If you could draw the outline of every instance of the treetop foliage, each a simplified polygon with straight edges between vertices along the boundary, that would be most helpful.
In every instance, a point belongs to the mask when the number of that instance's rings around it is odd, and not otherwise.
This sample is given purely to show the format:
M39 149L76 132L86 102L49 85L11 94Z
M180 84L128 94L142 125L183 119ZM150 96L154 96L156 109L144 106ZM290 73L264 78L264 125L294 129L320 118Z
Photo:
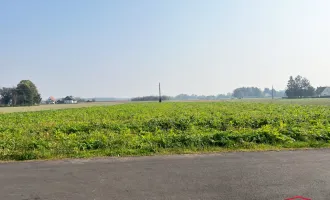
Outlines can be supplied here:
M28 80L23 80L18 83L16 87L6 88L7 87L0 88L0 103L6 105L18 106L19 105L35 105L40 104L41 100L41 95L40 95L36 86L32 81Z
M308 79L299 75L294 78L291 76L290 76L287 84L287 88L285 92L287 96L287 97L292 98L312 97L315 96L315 88L313 87Z

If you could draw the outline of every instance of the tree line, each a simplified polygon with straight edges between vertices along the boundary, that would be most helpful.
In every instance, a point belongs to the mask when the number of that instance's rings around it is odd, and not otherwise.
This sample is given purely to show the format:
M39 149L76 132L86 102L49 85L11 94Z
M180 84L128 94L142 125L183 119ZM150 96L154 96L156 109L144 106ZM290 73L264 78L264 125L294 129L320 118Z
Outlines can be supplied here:
M299 75L294 78L290 76L287 86L286 90L277 90L273 88L267 88L261 89L257 87L241 87L234 89L232 93L204 96L206 95L201 95L191 94L193 95L185 94L180 94L176 96L163 96L162 99L165 100L217 100L235 98L272 98L270 97L278 98L287 97L292 98L307 97L311 97L316 95L321 88L321 86L315 90L311 85L308 79ZM136 97L131 99L131 101L158 101L160 97L156 96L146 96L144 97Z
M214 100L218 100L236 98L260 98L271 97L272 93L271 89L267 88L266 88L262 91L261 89L254 87L242 87L234 90L233 93L222 94L214 95L201 95L191 94L193 95L185 94L180 94L176 96L162 96L162 100ZM136 97L131 99L131 101L157 101L159 100L159 96L145 96L143 97ZM273 90L273 93L274 97L282 97L286 94L285 93L284 91L279 91Z
M0 88L0 104L7 106L11 105L12 106L22 106L27 105L27 106L40 104L40 103L42 99L35 84L32 81L28 80L22 80L16 85L18 86L10 87L4 87Z
M173 97L171 96L162 96L161 98L166 101L167 100L215 100L226 99L231 98L231 94L224 95L226 94L212 95L206 96L202 95L198 95L192 94L193 95L184 94L180 94L178 95ZM132 101L157 101L159 100L159 96L144 96L142 97L135 97L130 100Z
M214 100L227 99L232 97L231 93L226 93L228 94L209 95L198 95L194 94L190 95L186 94L180 94L172 98L174 100Z
M215 100L235 98L253 98L276 97L301 98L308 97L313 97L319 95L325 87L313 87L308 79L299 75L295 77L290 76L287 84L286 90L278 90L266 88L262 89L255 87L244 87L236 88L232 93L204 96L206 95L196 95L180 94L173 97L164 95L161 100ZM40 104L42 99L35 84L29 80L21 80L16 86L12 87L4 87L0 88L0 104L2 105L9 106L36 105ZM131 101L156 101L160 100L158 96L144 96L142 97L136 97L131 99ZM85 102L85 99L76 99L80 102Z
M285 96L285 91L281 90L276 91L278 90L268 88L264 88L262 91L260 88L254 87L239 87L241 88L236 88L233 92L232 96L236 98L256 98L275 97L281 97Z
M172 100L218 100L236 98L260 98L271 97L272 93L271 89L267 88L266 87L263 91L259 88L255 87L239 87L241 88L236 88L232 93L213 95L199 95L191 94L193 95L184 94L180 94L176 96L169 98ZM283 91L277 91L273 88L273 93L274 97L283 97L285 92Z
M142 97L136 97L131 99L131 101L157 101L159 100L159 96L144 96ZM164 100L171 100L171 97L167 96L161 96L161 99Z
M262 92L262 90L256 87L243 87L235 89L232 96L238 98L254 98L271 97L269 96L277 97L298 98L315 97L321 93L323 91L324 87L316 87L318 88L313 87L308 79L299 75L295 76L297 77L290 76L285 90L275 91L277 90L273 89L265 88Z

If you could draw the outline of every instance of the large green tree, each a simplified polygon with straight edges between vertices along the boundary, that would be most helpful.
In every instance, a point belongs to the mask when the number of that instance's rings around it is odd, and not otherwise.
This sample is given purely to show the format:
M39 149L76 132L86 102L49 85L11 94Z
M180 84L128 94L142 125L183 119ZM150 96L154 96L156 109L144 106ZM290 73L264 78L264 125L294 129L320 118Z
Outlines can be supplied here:
M291 75L287 84L287 88L285 92L288 97L294 97L298 95L297 92L297 88L298 88L295 82L295 81Z
M299 75L294 78L291 75L288 81L286 90L285 92L288 97L291 98L310 97L315 95L315 88L313 87L308 79Z
M31 105L40 104L41 100L41 96L39 93L37 88L33 82L29 80L23 80L17 85L16 90L17 94L16 99L16 104L21 105Z

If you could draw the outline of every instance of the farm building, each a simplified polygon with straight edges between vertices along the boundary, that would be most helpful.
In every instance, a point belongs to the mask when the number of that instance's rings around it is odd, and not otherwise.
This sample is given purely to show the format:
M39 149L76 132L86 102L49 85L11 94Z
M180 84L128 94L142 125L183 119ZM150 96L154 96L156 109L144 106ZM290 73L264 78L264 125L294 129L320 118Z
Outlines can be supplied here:
M46 101L47 104L55 104L56 100L53 96L50 96Z
M316 95L320 97L325 96L330 96L330 87L318 87L316 90Z
M70 96L68 96L63 99L64 100L64 104L76 104L77 102L77 101L74 97Z

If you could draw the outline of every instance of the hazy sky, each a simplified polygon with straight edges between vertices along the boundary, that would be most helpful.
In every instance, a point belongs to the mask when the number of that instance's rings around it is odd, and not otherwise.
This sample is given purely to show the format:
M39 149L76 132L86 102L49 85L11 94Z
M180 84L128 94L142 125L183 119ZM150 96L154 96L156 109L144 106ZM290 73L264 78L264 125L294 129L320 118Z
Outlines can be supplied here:
M60 0L53 1L34 0L0 0L0 86L15 86L21 79L30 79L35 83L44 98L52 95L58 97L69 95L85 97L127 97L157 94L158 82L161 82L163 93L169 95L182 93L207 95L231 92L234 88L244 86L271 87L273 83L275 89L284 89L290 75L299 75L306 76L314 86L330 85L330 1L326 0L171 0Z

